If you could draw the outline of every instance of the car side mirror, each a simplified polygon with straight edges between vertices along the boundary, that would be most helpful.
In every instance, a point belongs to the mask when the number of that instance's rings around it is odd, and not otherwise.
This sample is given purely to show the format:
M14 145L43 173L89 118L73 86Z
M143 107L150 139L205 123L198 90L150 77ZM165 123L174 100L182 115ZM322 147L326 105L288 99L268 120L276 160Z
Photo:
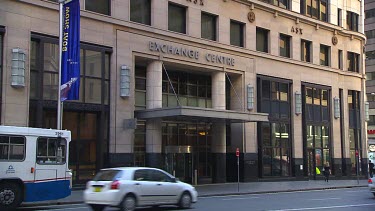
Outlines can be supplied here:
M171 182L175 183L179 180L177 178L173 177L171 178Z

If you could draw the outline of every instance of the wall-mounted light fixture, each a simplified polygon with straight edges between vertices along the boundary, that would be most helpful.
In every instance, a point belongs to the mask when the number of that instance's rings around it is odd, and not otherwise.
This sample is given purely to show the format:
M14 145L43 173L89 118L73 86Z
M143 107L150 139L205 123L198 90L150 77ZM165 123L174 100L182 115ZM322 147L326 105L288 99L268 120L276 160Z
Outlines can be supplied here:
M254 86L253 86L249 84L247 86L247 109L250 110L254 109Z
M340 98L336 97L334 97L334 118L340 118Z
M369 102L365 102L365 120L368 121L370 120L369 113Z
M26 58L25 52L24 50L17 48L13 49L12 50L11 77L11 86L15 88L21 88L25 87L25 56Z
M130 95L130 70L128 66L124 65L121 66L120 75L120 96L123 97L129 97Z
M302 101L301 92L297 91L295 93L295 114L298 115L302 113Z

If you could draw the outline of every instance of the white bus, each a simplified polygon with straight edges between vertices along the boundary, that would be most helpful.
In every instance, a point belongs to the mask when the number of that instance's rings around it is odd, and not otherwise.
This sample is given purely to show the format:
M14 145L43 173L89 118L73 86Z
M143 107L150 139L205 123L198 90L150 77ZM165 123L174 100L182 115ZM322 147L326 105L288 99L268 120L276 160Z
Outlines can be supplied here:
M23 127L7 126L0 126L0 210L11 210L17 207L23 202L31 202L60 199L71 195L72 174L68 167L68 158L69 144L71 140L71 132L64 130L47 129Z

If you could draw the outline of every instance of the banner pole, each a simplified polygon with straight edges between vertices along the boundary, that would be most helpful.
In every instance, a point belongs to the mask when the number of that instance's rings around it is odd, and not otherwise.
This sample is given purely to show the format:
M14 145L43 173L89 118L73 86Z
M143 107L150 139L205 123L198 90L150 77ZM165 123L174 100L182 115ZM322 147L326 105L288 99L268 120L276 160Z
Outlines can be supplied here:
M62 126L61 113L61 78L62 60L62 48L63 30L63 2L66 0L60 0L59 3L59 64L58 83L58 94L57 113L57 129L60 130L61 130Z

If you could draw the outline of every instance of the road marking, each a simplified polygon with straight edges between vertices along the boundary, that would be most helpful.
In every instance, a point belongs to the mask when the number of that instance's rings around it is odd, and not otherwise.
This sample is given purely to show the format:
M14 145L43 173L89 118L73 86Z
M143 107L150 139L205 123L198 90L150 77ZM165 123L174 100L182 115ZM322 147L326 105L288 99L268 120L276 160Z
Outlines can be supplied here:
M342 199L340 198L323 198L321 199L308 199L311 200L327 200L338 199Z
M271 211L289 211L306 210L313 210L328 209L341 208L354 207L371 206L375 205L375 203L371 204L365 204L349 205L335 206L323 207L319 207L303 208L298 208L288 209L272 210L268 210Z
M261 197L249 197L247 198L236 198L224 199L221 200L238 200L251 199L257 199Z

